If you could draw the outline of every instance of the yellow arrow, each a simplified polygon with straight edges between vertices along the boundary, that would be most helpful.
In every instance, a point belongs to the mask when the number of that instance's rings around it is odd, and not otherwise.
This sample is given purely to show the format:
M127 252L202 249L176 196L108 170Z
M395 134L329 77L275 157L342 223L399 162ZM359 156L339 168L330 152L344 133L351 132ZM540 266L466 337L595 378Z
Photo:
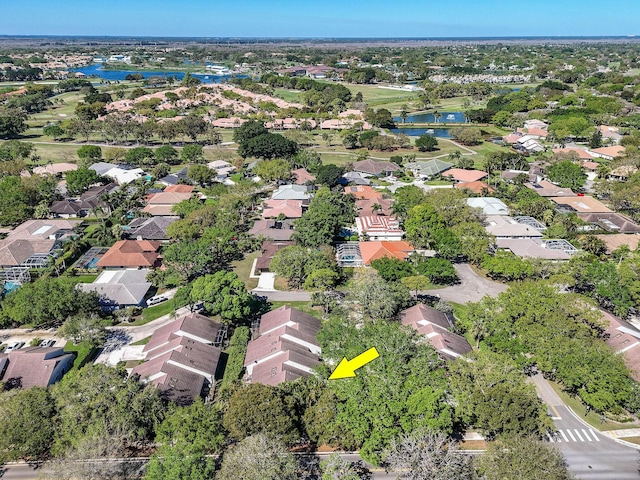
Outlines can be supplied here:
M375 359L379 357L379 354L375 347L371 348L349 361L346 357L343 358L329 378L330 379L336 379L347 378L356 376L355 371Z

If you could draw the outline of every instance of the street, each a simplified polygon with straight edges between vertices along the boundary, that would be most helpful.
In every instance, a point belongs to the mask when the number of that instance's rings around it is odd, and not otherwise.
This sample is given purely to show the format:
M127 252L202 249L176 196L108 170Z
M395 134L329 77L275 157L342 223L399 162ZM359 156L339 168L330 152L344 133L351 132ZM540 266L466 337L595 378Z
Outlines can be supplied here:
M555 434L549 435L547 439L562 452L565 457L571 472L575 474L577 478L587 480L623 480L640 478L638 460L640 456L638 450L618 443L606 435L599 432L580 419L567 407L540 373L532 378L540 397L547 405L556 428Z

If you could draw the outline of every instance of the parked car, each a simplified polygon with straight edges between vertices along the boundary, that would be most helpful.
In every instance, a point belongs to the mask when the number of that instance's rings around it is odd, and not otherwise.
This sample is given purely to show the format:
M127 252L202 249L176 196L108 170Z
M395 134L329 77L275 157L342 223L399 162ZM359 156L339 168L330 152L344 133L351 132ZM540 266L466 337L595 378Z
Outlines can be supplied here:
M43 348L55 346L56 340L50 339L46 339L42 341L39 346Z
M9 344L5 350L5 353L8 353L15 350L22 348L25 344L25 342L14 342L10 344Z
M151 297L146 301L147 306L152 306L163 302L168 300L169 299L165 296L161 295L156 295L158 296Z

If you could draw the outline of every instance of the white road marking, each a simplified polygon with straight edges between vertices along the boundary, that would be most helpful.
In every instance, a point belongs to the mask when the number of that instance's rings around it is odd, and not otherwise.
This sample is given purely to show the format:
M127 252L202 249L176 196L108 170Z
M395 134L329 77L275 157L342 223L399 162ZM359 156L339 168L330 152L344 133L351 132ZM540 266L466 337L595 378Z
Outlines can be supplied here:
M592 434L596 441L600 441L600 440L597 434L591 429L590 428L590 433Z
M568 429L567 432L569 436L570 436L573 441L577 441L576 440L572 433L571 434L571 430Z
M588 433L585 429L581 429L581 430L583 434L587 440L588 441L592 441L592 440Z
M579 429L574 429L574 431L576 435L579 439L581 441L583 441L583 439L578 430Z
M554 440L552 436L548 433L546 434L548 439L552 444L554 441Z
M565 431L560 430L559 431L563 438L565 442L568 442L569 441L564 432Z

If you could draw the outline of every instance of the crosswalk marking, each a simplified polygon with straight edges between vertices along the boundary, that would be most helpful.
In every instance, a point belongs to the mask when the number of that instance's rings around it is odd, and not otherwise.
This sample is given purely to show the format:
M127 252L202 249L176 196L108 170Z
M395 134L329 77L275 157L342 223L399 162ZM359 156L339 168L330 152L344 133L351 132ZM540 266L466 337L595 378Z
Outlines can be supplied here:
M591 429L566 429L562 430L558 430L554 432L548 432L546 436L549 442L587 442L600 441L597 434Z

